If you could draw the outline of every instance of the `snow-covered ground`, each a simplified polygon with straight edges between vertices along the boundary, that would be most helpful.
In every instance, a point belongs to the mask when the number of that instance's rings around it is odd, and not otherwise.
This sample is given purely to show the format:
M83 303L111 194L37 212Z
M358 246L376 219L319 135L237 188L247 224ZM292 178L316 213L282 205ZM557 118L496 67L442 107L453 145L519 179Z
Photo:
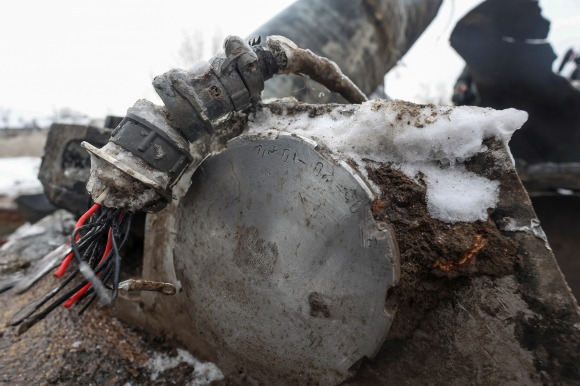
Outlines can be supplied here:
M41 157L17 157L15 158L0 158L0 196L16 197L22 194L38 193L42 192L43 188L37 176L41 161Z

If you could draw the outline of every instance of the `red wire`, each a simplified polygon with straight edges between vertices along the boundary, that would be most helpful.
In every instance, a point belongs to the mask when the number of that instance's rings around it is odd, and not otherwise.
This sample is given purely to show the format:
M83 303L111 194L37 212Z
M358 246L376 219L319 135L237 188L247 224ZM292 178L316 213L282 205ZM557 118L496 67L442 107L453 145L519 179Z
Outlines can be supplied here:
M91 287L91 283L88 283L84 286L66 301L63 305L66 309L70 307L78 300L82 297L87 290Z
M63 260L61 264L57 270L53 274L54 277L59 278L63 276L74 256L74 252L70 252ZM86 221L101 205L96 202L87 212L80 217L75 226L75 230L82 226ZM77 233L76 238L75 236L75 241L78 241L80 234Z
M67 300L63 305L64 307L68 308L72 306L76 301L80 299L91 286L92 285L89 282ZM108 232L108 237L106 247L104 252L100 260L99 264L103 262L112 249L112 228L110 228ZM100 276L99 272L96 276Z

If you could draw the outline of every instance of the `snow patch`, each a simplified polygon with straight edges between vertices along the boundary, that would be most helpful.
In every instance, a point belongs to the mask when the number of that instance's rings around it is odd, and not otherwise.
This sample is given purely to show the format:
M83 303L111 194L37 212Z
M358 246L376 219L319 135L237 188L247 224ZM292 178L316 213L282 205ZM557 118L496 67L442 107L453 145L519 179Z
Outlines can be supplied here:
M485 221L488 216L487 209L496 207L499 194L499 183L465 170L461 165L451 168L442 169L432 165L402 165L401 169L407 176L416 176L421 172L427 188L426 197L428 210L432 217L451 223L460 221L467 222L473 222L478 220Z
M0 196L5 195L11 197L16 197L22 194L26 194L39 193L43 191L42 185L37 176L39 171L41 160L39 157L15 157L13 158L0 158Z
M309 111L299 111L286 108L284 104L297 103L287 99L274 106L283 113L275 115L266 109L259 110L249 124L249 133L262 133L265 127L285 131L315 140L318 144L328 148L338 160L352 160L362 167L376 163L388 163L399 169L409 177L418 180L420 175L427 186L427 200L429 212L433 218L452 223L460 221L469 222L488 219L487 209L496 207L499 195L499 183L465 170L463 163L471 157L488 149L482 141L493 137L503 142L506 147L514 131L521 127L527 118L527 113L514 109L498 110L468 106L457 107L428 105L417 105L407 102L374 100L358 105L330 106L322 114L314 115Z
M166 354L155 352L146 365L151 371L151 381L156 381L160 374L169 369L175 368L181 363L186 363L193 366L194 370L191 375L192 378L188 382L187 386L195 386L208 385L212 382L224 379L223 374L215 364L208 362L201 362L194 357L187 351L178 348L177 351L178 355L174 357L170 357Z

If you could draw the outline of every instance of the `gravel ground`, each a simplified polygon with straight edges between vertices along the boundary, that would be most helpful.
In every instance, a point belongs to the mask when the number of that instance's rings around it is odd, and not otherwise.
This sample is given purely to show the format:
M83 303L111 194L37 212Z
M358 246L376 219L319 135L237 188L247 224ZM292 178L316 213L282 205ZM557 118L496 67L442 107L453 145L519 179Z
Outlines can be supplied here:
M113 309L93 305L81 316L77 315L78 307L67 308L59 307L25 332L18 326L9 326L14 315L23 307L34 299L47 292L60 281L48 274L28 291L18 295L13 288L0 294L0 383L9 385L42 384L74 385L81 384L116 385L205 385L222 379L222 374L213 364L200 362L162 334L153 335L142 332L120 321L112 315ZM62 210L32 226L27 225L0 249L0 284L30 270L39 263L37 259L55 246L65 243L74 220Z

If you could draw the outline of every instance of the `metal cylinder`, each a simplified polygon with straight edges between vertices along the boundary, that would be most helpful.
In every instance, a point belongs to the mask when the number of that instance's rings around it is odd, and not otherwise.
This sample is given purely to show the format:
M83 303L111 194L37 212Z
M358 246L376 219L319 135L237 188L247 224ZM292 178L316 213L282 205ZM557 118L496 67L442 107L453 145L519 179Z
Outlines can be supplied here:
M306 47L315 53L335 61L344 73L367 95L376 90L378 86L382 85L384 76L408 50L434 18L441 4L441 0L299 0L255 31L252 36L282 35L292 40L300 47ZM275 77L266 84L264 97L281 97L292 95L298 99L312 103L345 102L339 95L323 91L323 87L298 76Z

